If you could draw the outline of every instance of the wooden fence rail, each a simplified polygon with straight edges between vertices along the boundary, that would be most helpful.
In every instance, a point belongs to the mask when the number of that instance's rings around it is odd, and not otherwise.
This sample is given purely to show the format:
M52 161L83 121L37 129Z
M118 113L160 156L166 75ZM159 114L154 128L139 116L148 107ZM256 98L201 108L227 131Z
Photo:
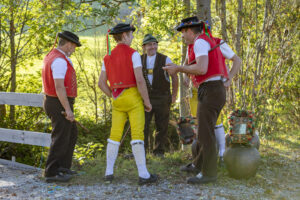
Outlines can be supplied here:
M22 130L8 129L4 128L0 128L0 141L25 144L49 147L51 142L51 134L47 133L37 132ZM0 92L0 104L25 106L40 107L44 106L43 105L43 101L44 95L40 94L22 93L18 93ZM0 162L7 164L7 162L0 158ZM12 165L16 166L16 163Z

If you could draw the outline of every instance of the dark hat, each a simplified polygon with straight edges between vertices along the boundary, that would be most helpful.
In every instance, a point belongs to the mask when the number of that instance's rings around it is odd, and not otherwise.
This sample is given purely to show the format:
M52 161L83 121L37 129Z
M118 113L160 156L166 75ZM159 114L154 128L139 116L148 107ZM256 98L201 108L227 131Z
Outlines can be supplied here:
M199 20L197 16L193 16L193 17L186 18L182 20L181 21L181 22L176 28L177 31L182 31L180 30L187 27L202 26L203 24L203 22Z
M63 38L69 41L75 43L79 48L81 45L81 44L79 40L79 37L75 34L71 32L67 31L63 31L63 32L58 33L58 36L61 38Z
M135 27L129 24L121 23L118 24L110 30L109 34L116 34L125 32L132 31L134 32L136 30Z
M144 37L143 41L143 45L148 44L146 43L154 42L158 43L157 39L155 37L150 34L146 34Z

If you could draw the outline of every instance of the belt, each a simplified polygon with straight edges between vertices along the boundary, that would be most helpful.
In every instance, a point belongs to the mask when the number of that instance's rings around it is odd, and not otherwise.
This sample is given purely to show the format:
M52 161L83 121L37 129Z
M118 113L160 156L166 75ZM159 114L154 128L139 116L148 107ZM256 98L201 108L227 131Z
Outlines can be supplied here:
M202 86L216 85L221 84L219 83L223 84L223 81L221 80L217 80L213 81L203 82L204 83L200 84L199 88L204 87Z
M59 100L58 97L50 96L46 95L44 96L48 99ZM75 97L67 97L69 101L74 102L75 101Z

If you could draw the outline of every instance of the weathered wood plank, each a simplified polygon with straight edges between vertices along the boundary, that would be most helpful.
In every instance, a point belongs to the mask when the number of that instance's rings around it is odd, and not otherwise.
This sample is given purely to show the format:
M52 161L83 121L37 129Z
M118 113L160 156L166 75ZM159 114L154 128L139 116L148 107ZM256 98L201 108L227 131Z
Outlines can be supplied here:
M28 131L18 130L8 129L0 128L0 141L3 141L17 143L33 145L49 147L51 142L51 134L45 133Z
M31 106L36 107L42 107L43 105L43 99L44 95L42 94L25 93L1 92L0 93L0 104L15 105Z
M40 168L36 168L38 167L31 166L24 164L16 162L8 161L10 160L0 159L0 164L1 164L11 167L21 169L32 170L39 171L43 170Z

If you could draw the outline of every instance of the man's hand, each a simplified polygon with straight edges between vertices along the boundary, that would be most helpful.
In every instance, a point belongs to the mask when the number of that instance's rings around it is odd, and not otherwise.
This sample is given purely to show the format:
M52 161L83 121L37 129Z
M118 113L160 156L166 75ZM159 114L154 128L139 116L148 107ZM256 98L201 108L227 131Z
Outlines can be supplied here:
M229 88L231 84L231 78L227 79L224 83L224 86L227 88Z
M71 110L67 110L66 112L65 110L65 118L70 121L73 122L75 120L73 112Z
M179 68L179 66L173 63L169 63L168 65L167 63L165 67L163 67L163 70L165 70L171 75L176 74L178 72Z
M144 103L145 110L146 112L150 112L152 110L152 106L151 103Z

